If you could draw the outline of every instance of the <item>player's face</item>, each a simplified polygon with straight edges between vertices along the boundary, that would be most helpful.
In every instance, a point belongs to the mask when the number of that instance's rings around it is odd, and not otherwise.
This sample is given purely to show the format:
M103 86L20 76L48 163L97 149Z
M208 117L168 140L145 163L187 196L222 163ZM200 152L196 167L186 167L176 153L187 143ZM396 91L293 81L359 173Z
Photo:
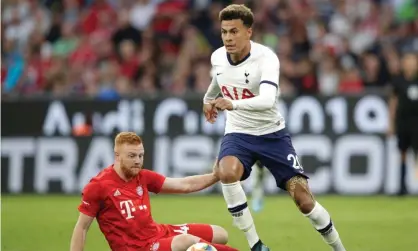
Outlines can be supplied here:
M120 147L119 156L120 165L121 169L126 177L127 178L131 178L137 176L141 169L142 169L144 157L144 148L142 144L135 145L129 144L125 144Z
M224 45L228 53L233 54L239 54L245 47L248 43L251 37L252 32L252 28L247 28L243 23L243 21L239 19L233 20L225 20L221 22L221 34Z

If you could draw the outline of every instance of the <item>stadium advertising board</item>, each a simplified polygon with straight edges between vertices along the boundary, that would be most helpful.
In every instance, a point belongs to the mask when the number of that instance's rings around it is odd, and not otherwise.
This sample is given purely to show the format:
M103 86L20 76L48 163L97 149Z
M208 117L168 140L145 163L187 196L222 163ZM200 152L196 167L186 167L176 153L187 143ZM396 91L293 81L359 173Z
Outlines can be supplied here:
M3 101L2 106L1 187L3 193L79 193L83 186L101 169L113 161L113 136L119 131L134 131L144 138L146 152L145 167L167 175L176 177L207 172L211 169L212 163L218 152L221 138L223 134L225 117L221 114L214 125L207 123L201 111L201 102L199 98L171 98L154 99L133 99L110 102L70 100L56 101L41 100L23 101ZM305 170L311 178L312 189L317 193L362 194L395 193L399 187L399 173L396 140L385 136L388 118L387 106L385 97L377 95L366 95L357 97L320 97L304 96L281 100L279 107L287 120L286 125L293 136L293 142ZM85 114L93 114L94 135L90 137L73 137L72 127L85 119ZM410 174L407 184L410 193L418 194L418 180ZM278 192L273 179L269 174L264 187L269 194ZM220 192L220 186L207 189L201 193ZM246 190L251 190L251 178L243 184Z

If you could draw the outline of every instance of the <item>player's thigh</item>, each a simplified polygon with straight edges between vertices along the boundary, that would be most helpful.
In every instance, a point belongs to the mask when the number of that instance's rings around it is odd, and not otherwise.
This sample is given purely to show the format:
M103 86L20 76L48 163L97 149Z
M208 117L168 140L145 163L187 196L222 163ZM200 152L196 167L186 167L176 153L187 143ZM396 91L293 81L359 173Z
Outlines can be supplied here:
M145 251L183 251L199 241L199 237L187 234L182 234L160 239L151 244L144 249L142 250Z
M171 232L175 235L184 234L189 234L200 238L206 241L214 243L218 243L222 244L227 243L228 239L228 234L226 230L220 226L205 224L193 223L189 223L191 224L170 225Z
M250 175L251 171L256 159L251 149L251 143L247 140L251 139L251 135L248 135L233 133L224 136L222 140L218 157L220 170L221 180L224 178L221 176L233 176L238 177L239 180L243 180L247 179Z
M294 148L289 134L286 129L282 130L265 136L265 142L259 154L259 159L264 166L269 170L274 177L276 181L277 186L286 191L286 183L292 178L296 176L300 176L306 179L309 179L305 174L301 163Z
M206 241L214 243L218 243L223 244L227 243L228 239L228 235L227 231L223 228L219 226L206 224L193 223L191 224L187 224L189 228L189 229L188 233L194 236L196 236Z

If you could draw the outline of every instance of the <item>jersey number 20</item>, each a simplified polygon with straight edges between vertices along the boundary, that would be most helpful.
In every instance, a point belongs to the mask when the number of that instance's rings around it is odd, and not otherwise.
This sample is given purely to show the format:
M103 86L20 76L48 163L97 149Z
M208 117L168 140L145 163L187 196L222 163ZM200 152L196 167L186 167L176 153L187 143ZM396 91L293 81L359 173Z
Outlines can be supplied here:
M290 154L287 156L287 160L291 161L293 162L292 167L293 165L293 168L298 170L303 171L303 168L299 161L298 157L296 155Z
M235 87L234 86L230 92L226 86L222 86L221 90L223 94L224 97L227 97L231 99L231 100L246 99L251 98L255 96L249 89L245 88L243 88L241 93L239 95L238 90L239 89Z

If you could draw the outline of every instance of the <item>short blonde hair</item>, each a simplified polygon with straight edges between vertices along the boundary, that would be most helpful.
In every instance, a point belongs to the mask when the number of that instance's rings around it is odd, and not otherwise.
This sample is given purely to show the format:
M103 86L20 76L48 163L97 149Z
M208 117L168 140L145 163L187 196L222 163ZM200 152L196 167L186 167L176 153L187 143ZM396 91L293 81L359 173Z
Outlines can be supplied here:
M237 4L231 4L226 7L222 10L220 11L219 16L219 21L226 21L238 19L242 20L243 24L248 28L252 27L254 21L254 17L252 12L251 9L242 4L241 5Z
M120 132L115 138L115 148L121 145L126 144L142 144L142 140L140 136L133 132Z

